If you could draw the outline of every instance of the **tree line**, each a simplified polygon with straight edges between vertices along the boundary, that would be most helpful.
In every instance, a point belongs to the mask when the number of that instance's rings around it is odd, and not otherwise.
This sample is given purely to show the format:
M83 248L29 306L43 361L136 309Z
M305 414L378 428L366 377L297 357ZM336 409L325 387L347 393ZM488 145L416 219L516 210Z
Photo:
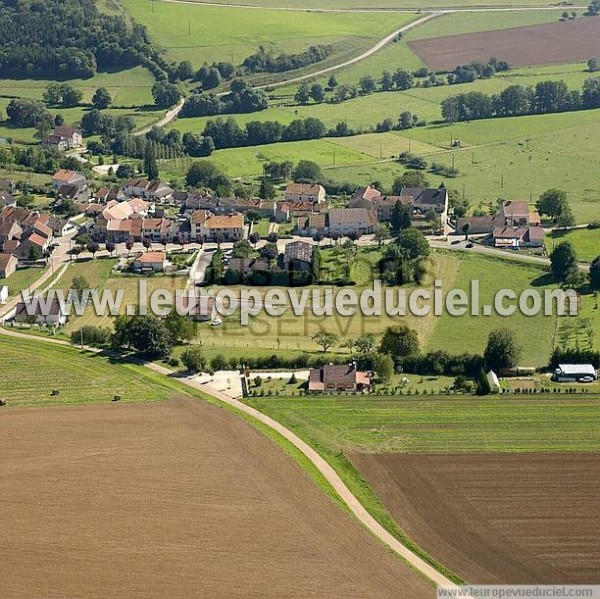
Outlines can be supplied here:
M231 84L229 93L219 97L213 93L204 93L197 90L187 98L180 114L182 118L191 117L212 116L231 113L250 113L268 109L268 96L263 90L249 88L245 82L239 79L234 79Z
M257 52L249 56L243 61L242 66L245 71L249 73L258 73L262 72L275 73L283 72L298 69L324 60L332 54L333 50L332 46L328 45L313 45L306 50L296 54L281 53L277 55L261 46Z
M480 92L470 92L447 97L441 104L441 111L443 119L447 122L453 122L498 117L503 117L553 113L600 108L600 77L592 76L585 81L581 90L570 90L564 81L539 81L535 86L511 85L498 94L490 95Z

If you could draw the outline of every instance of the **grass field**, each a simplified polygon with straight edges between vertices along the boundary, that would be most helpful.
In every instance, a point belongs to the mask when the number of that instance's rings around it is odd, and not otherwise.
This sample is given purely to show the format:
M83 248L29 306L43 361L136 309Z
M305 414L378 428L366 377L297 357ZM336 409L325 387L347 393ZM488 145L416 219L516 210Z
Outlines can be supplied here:
M11 407L69 404L109 401L116 395L121 395L124 401L141 401L167 399L183 394L169 385L168 379L147 371L143 367L124 363L115 364L106 357L79 352L71 348L40 342L10 338L0 334L0 392ZM60 395L52 397L50 392L55 389L59 390Z
M9 289L9 295L12 296L26 289L38 279L41 277L45 269L41 268L29 268L19 269L12 274L8 279L0 278L0 286L7 285Z
M566 232L557 230L553 232L551 244L557 244L563 241L569 241L573 246L577 254L579 261L590 262L600 255L600 228L592 229L585 228L573 230Z
M367 14L270 11L258 11L250 9L153 2L149 0L119 0L136 21L146 26L155 44L165 50L168 59L178 61L189 59L197 69L205 62L228 61L239 66L244 58L257 51L260 45L291 53L302 51L313 44L334 44L336 57L332 57L318 65L325 66L325 62L336 62L360 53L390 32L413 18L411 14Z
M328 453L337 452L341 449L350 451L428 453L528 452L541 451L600 451L600 437L596 432L600 423L600 395L562 396L535 396L520 397L503 395L484 397L437 396L383 397L372 396L288 398L250 398L246 402L273 417L316 446Z
M464 351L483 353L490 330L505 325L514 331L523 349L520 366L542 366L546 364L553 348L556 317L540 314L533 317L517 313L509 317L501 317L494 313L492 317L472 316L454 317L446 314L436 319L433 334L427 339L427 346L429 350L440 349L453 353ZM493 297L496 292L507 287L518 293L527 288L534 288L543 295L545 289L554 288L547 280L545 269L534 266L510 263L500 259L488 258L461 253L459 259L458 272L453 288L466 290L470 298L471 280L479 281L481 305L493 305Z
M115 116L133 116L138 127L150 124L162 115L162 110L154 109L151 89L155 79L143 66L127 70L115 72L98 72L93 78L84 80L69 80L69 84L83 91L82 106L71 108L51 108L52 114L61 114L67 123L76 123L80 121L85 111L89 109L89 104L97 87L106 87L113 99L113 105L106 112ZM2 79L0 87L0 110L4 113L6 107L12 98L20 97L40 100L50 80ZM19 143L30 143L35 141L33 128L13 128L0 121L0 137L12 138Z

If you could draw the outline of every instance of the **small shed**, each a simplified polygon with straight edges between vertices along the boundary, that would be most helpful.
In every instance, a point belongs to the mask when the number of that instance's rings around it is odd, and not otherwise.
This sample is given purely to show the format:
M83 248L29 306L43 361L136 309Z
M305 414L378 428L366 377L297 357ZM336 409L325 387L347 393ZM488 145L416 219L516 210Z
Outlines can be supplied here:
M498 377L494 371L490 370L486 376L490 389L490 393L498 393L500 390L500 383Z

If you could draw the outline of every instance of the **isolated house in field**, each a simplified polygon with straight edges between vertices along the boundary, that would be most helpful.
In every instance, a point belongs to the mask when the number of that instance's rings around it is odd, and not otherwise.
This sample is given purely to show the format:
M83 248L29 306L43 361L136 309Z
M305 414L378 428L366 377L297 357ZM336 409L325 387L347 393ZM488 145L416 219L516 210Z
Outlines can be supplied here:
M293 183L286 187L284 198L286 202L307 201L317 205L325 201L326 194L325 190L320 184Z
M42 142L42 146L55 148L64 151L73 148L79 148L83 146L83 138L81 132L72 126L65 125L63 126L56 126L53 133L45 137Z
M355 392L369 392L371 389L371 375L367 372L358 371L355 363L343 365L328 365L310 370L308 388L309 392L314 393Z
M0 253L0 278L5 279L9 278L15 271L18 265L18 261L16 257L11 254L7 253Z
M506 201L503 205L500 211L506 225L515 227L528 225L530 213L528 203L523 201Z
M68 320L68 315L65 308L58 299L55 297L50 300L32 301L31 299L26 303L20 301L17 305L14 317L14 321L20 323L40 324L41 325L64 326Z
M159 251L155 252L145 252L136 258L133 263L133 270L138 273L157 272L164 272L166 265L166 253Z

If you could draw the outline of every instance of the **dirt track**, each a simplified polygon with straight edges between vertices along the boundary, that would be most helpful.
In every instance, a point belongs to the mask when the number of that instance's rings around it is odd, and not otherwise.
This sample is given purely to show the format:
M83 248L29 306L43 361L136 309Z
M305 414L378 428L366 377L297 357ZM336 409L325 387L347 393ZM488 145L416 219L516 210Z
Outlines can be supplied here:
M499 583L514 584L551 583L600 584L600 547L598 540L600 533L600 455L568 454L420 455L392 454L369 455L356 453L351 459L408 535L435 558L471 583Z
M426 599L433 594L429 584L390 554L365 531L325 497L301 469L276 446L236 416L197 400L179 400L161 403L100 405L2 412L0 421L3 455L0 464L0 537L3 546L0 562L0 597L9 599L110 597L128 599L157 599L239 597L391 598Z
M417 54L429 68L435 71L454 69L456 66L477 60L486 62L490 57L494 56L515 66L541 65L580 61L585 62L591 57L600 55L600 18L588 18L580 16L574 20L476 33L454 35L408 42L410 49Z

